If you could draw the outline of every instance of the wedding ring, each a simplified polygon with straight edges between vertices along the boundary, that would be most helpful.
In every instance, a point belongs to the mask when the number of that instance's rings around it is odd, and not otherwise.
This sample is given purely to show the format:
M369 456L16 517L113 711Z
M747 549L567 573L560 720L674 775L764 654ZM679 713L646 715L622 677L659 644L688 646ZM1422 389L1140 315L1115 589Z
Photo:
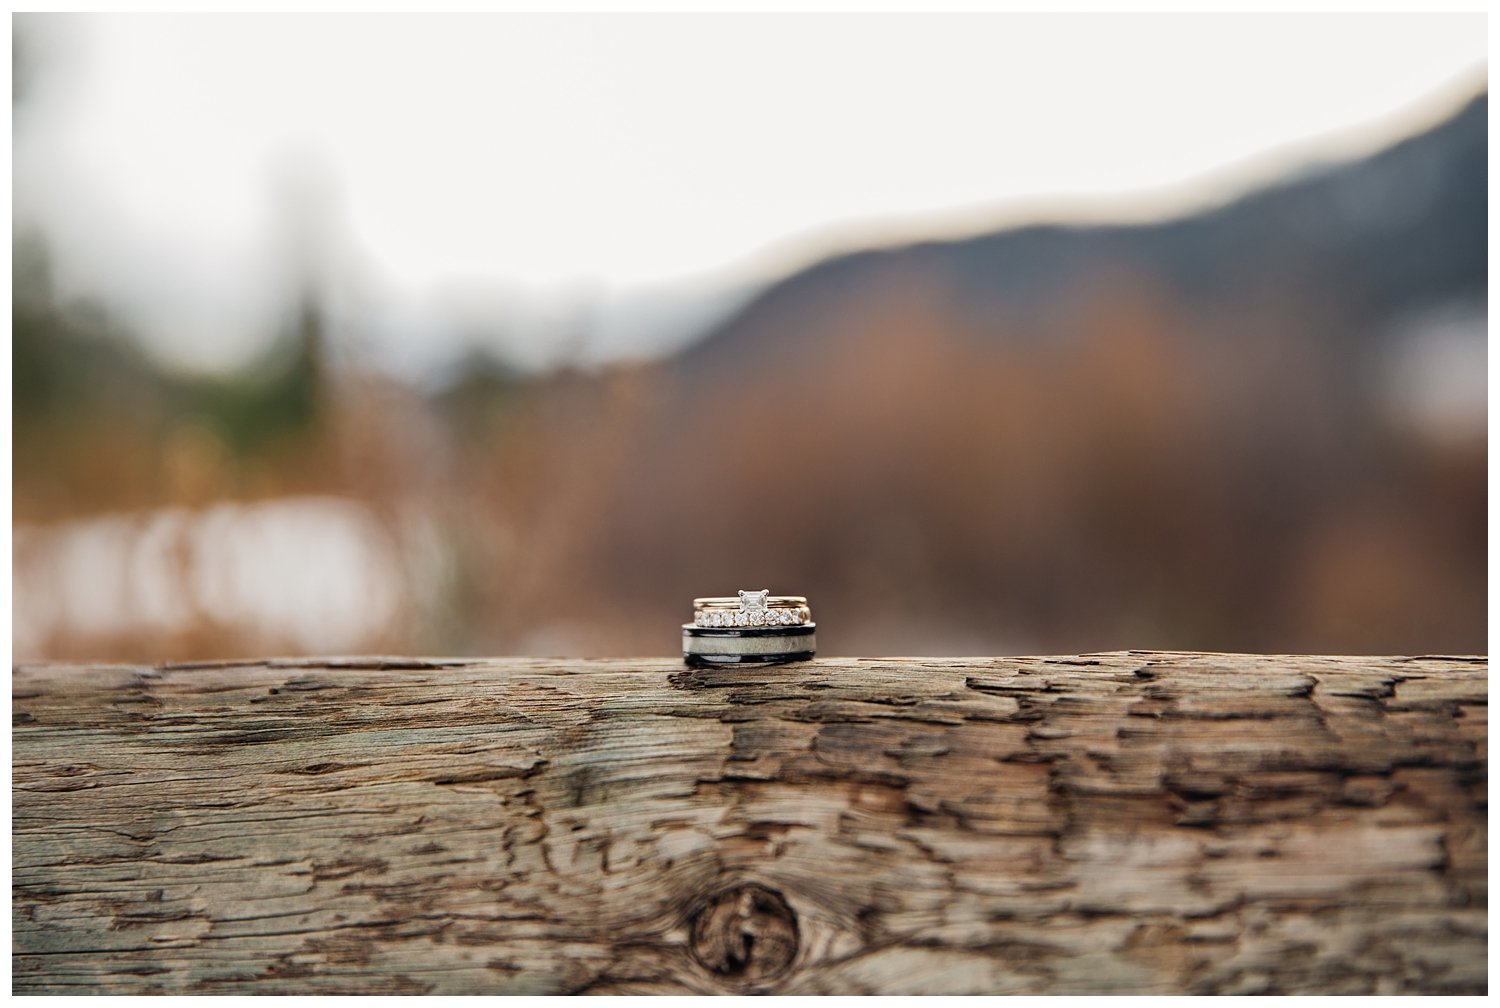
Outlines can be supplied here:
M753 606L758 602L763 606L786 607L804 607L808 604L805 596L771 596L765 589L757 592L741 591L737 597L700 597L693 600L695 608L739 608L743 605Z
M811 622L810 610L806 608L767 608L763 610L749 612L725 609L703 609L694 613L694 625L701 627L737 627L786 626L805 625Z
M811 622L811 611L804 596L773 596L765 589L757 591L740 591L737 597L702 597L694 599L695 616L693 625L701 627L746 627L804 625Z
M805 596L771 596L767 590L742 591L735 597L707 597L694 599L694 622L682 626L684 660L691 665L771 664L811 659L815 653L815 627Z
M691 665L771 664L811 659L816 654L815 624L786 627L708 628L683 624L683 659Z

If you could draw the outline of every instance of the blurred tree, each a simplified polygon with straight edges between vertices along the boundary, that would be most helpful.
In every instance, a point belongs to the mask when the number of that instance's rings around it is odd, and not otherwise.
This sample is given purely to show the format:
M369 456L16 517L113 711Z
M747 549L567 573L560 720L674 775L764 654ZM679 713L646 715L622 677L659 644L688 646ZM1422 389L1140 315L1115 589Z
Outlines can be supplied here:
M99 305L88 302L66 304L58 297L46 248L37 235L25 232L13 237L13 444L17 518L35 520L104 509L150 506L171 501L160 448L175 430L200 430L225 446L231 466L258 463L285 470L286 454L308 449L327 395L323 312L311 295L302 299L287 332L258 360L242 370L219 376L183 375L166 370L146 356L130 333ZM233 494L233 481L221 490Z
M318 421L325 396L325 324L322 311L312 298L302 297L287 332L259 359L245 370L220 377L202 378L180 382L178 390L181 403L178 412L199 420L213 429L237 457L254 457L282 444L307 436Z

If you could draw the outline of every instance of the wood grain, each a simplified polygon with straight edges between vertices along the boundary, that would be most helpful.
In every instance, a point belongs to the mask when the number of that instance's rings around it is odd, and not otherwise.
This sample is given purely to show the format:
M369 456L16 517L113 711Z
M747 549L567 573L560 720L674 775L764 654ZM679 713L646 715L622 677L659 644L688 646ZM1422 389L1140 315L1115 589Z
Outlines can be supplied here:
M1248 656L1135 652L1059 658L825 660L768 669L688 670L675 661L358 659L164 667L19 667L13 674L13 990L18 993L1049 993L1478 993L1486 991L1487 659Z

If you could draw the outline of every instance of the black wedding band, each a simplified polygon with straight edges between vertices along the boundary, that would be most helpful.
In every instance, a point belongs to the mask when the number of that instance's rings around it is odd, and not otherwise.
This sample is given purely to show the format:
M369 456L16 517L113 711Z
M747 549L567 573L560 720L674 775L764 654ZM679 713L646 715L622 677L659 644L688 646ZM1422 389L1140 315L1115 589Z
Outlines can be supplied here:
M685 623L682 628L684 660L691 665L711 666L749 664L775 664L812 659L815 653L815 623L793 626L743 627L702 627Z

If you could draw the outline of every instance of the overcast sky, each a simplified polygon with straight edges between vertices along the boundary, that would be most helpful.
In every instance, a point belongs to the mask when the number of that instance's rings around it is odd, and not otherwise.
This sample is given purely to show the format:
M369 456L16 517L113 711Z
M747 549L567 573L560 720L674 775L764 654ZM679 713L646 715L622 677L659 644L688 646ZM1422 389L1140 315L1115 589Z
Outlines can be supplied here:
M65 291L94 293L119 310L163 357L186 366L225 366L254 352L273 328L290 276L309 266L321 271L342 321L387 362L424 367L473 332L520 360L544 364L569 326L594 325L598 355L654 351L681 339L722 291L742 290L841 247L974 230L1037 217L1147 217L1219 200L1311 160L1358 155L1427 125L1485 84L1486 28L1484 15L869 15L57 16L17 18L38 65L13 132L17 224L38 226L52 245Z

